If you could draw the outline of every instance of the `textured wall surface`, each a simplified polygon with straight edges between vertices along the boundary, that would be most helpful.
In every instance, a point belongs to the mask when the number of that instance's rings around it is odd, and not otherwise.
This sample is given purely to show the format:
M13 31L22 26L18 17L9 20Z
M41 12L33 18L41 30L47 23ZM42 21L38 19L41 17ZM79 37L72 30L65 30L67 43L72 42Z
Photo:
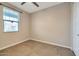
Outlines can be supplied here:
M31 17L31 23L32 27L31 30L31 35L32 37L37 39L40 40L46 41L58 44L65 46L71 47L71 43L70 40L71 42L70 35L70 28L71 22L70 24L71 20L70 18L71 14L70 3L61 3L63 4L56 5L56 6L45 9L32 14Z
M19 32L4 32L3 29L3 6L0 6L0 48L2 48L12 44L14 44L21 41L26 40L27 37L28 39L29 35L29 14L24 12L25 13L21 13L20 21L19 26Z

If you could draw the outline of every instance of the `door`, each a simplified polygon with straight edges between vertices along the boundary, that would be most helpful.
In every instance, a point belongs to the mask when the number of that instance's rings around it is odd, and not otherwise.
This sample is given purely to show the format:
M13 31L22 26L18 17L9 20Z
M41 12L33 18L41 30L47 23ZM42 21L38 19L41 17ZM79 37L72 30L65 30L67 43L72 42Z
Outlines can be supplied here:
M76 55L79 56L79 2L75 2L73 8L74 6L73 10L74 14L73 12L73 49Z

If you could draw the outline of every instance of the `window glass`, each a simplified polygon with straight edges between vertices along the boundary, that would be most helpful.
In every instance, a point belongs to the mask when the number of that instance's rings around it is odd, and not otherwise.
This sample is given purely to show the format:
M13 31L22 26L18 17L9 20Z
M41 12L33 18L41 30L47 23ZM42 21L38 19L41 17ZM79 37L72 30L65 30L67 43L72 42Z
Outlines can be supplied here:
M4 26L4 32L13 32L18 31L19 18L19 12L18 12L6 7L4 7L3 10L3 14Z

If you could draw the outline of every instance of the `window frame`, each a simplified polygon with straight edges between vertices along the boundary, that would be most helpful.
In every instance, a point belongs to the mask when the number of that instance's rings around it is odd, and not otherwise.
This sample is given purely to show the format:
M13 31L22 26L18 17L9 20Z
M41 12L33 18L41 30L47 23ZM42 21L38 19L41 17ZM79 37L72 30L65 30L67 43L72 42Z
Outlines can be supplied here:
M18 32L21 30L19 28L21 16L20 12L17 11L8 7L3 7L3 13L2 17L3 21L3 32L7 33ZM12 21L18 23L17 27L18 26L17 30L18 29L17 31L5 31L5 27L4 23L5 21L9 22L11 20L7 20L3 19L4 13L4 8L7 8L11 10L19 13L18 21Z

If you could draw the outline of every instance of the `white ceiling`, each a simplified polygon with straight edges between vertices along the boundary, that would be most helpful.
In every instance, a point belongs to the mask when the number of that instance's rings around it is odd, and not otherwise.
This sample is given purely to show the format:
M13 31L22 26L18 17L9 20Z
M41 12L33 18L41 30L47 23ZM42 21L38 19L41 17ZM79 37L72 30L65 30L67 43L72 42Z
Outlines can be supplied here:
M36 3L40 6L38 7L35 6L35 5L30 2L26 3L23 5L20 4L23 2L8 2L11 4L19 8L20 8L25 11L29 13L31 13L44 9L49 7L54 6L61 3L62 2L38 2Z

